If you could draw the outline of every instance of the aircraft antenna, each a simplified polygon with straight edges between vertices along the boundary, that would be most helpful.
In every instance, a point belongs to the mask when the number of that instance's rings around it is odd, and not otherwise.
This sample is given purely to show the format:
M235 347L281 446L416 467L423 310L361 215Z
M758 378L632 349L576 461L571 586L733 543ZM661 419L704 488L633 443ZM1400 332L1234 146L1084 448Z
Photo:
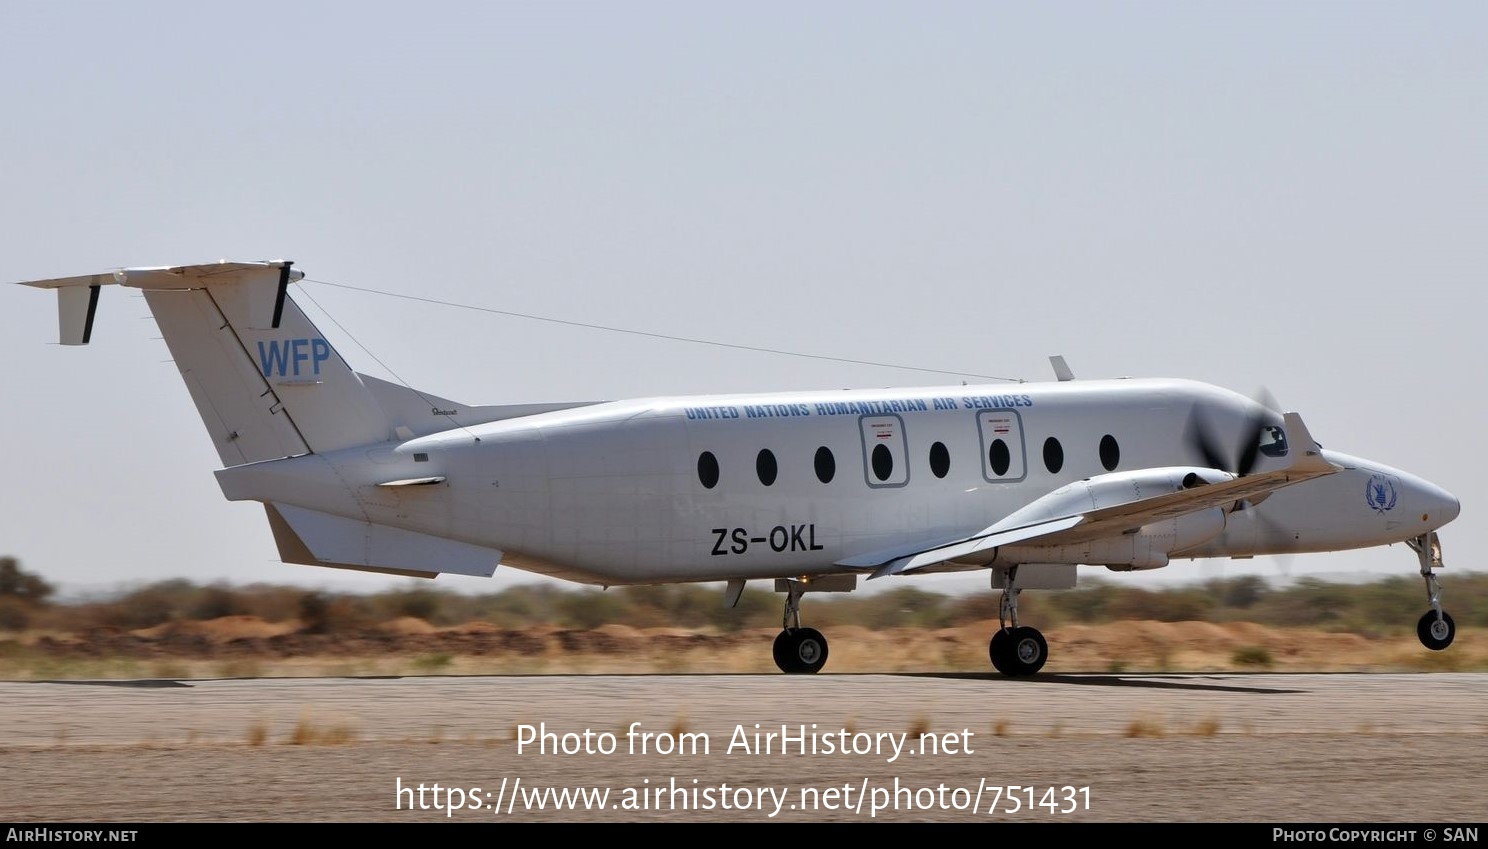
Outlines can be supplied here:
M436 409L440 406L408 383L364 344L363 344L307 291L300 290L310 302L346 336L393 377L397 382L416 394L432 409ZM465 426L461 424L452 416L446 416L451 422L471 436L475 442L480 442L480 438Z
M647 337L657 339L779 355L918 372L971 377L1017 383L1023 383L1023 379L954 370L939 369L816 354L673 335L517 312L326 281L307 277L301 282L311 282L326 286L437 305L582 328Z

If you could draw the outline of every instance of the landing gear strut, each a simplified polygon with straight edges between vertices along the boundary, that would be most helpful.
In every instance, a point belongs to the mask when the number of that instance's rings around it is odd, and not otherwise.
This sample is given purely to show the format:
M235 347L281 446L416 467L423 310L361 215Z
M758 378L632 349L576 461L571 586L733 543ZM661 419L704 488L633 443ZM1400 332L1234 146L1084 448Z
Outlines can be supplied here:
M1017 612L1018 597L1021 591L1016 584L1017 566L1012 566L1007 572L1000 604L999 616L1000 628L992 636L989 646L989 657L994 667L1000 672L1009 676L1031 676L1042 668L1047 660L1048 650L1046 640L1039 631L1031 627L1019 626Z
M814 674L823 667L828 657L828 646L826 638L816 629L800 627L799 602L806 589L800 581L791 580L787 589L783 619L783 629L774 641L773 656L778 667L787 674Z
M1444 611L1440 601L1441 587L1433 571L1434 568L1444 568L1440 539L1434 530L1406 542L1418 555L1421 574L1425 582L1428 599L1431 607L1418 621L1417 630L1418 637L1426 648L1437 651L1447 648L1455 639L1455 624L1451 616Z

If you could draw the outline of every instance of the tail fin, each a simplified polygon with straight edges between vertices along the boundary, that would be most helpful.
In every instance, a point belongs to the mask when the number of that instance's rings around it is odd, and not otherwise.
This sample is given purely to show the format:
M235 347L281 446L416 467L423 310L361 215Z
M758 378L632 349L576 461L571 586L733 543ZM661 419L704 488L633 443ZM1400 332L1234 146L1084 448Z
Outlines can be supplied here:
M307 453L323 453L387 440L392 435L385 413L367 387L287 294L289 284L304 276L285 261L123 269L115 273L27 282L34 287L58 289L60 342L73 345L89 343L101 285L114 284L141 289L225 467Z

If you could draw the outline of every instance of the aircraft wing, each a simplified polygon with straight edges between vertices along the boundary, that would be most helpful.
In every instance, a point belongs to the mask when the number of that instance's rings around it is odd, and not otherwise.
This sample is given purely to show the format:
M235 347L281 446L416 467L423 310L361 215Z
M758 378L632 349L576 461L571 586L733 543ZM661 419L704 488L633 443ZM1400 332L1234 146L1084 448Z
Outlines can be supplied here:
M1106 475L1061 487L993 525L969 536L954 538L906 552L902 548L864 554L838 561L836 565L873 571L870 578L904 573L944 562L965 559L1009 544L1028 543L1043 546L1067 545L1125 533L1162 520L1257 497L1300 482L1336 472L1340 469L1325 460L1297 413L1285 414L1286 429L1296 450L1286 467L1242 476L1211 469L1180 467L1149 469Z

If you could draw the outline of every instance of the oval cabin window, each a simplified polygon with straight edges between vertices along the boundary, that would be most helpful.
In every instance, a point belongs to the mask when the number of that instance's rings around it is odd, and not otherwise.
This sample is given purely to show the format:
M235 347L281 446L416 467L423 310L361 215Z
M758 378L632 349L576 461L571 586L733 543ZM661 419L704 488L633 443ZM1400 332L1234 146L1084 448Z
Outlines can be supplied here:
M886 481L893 473L893 457L888 447L882 444L877 444L871 454L871 464L874 475L880 481Z
M929 454L929 462L932 473L938 478L944 478L949 470L950 460L948 450L943 443L937 441L931 446Z
M778 470L776 459L773 453L768 449L763 449L757 454L756 469L760 482L767 487L775 482Z
M989 463L994 474L1000 477L1006 475L1010 467L1011 456L1007 444L1001 439L996 439L991 444L988 454Z
M699 455L697 466L699 480L705 488L712 489L718 484L720 472L718 463L715 456L711 452L705 451Z
M822 446L817 449L814 460L815 472L820 482L828 483L835 477L835 457L829 448Z

